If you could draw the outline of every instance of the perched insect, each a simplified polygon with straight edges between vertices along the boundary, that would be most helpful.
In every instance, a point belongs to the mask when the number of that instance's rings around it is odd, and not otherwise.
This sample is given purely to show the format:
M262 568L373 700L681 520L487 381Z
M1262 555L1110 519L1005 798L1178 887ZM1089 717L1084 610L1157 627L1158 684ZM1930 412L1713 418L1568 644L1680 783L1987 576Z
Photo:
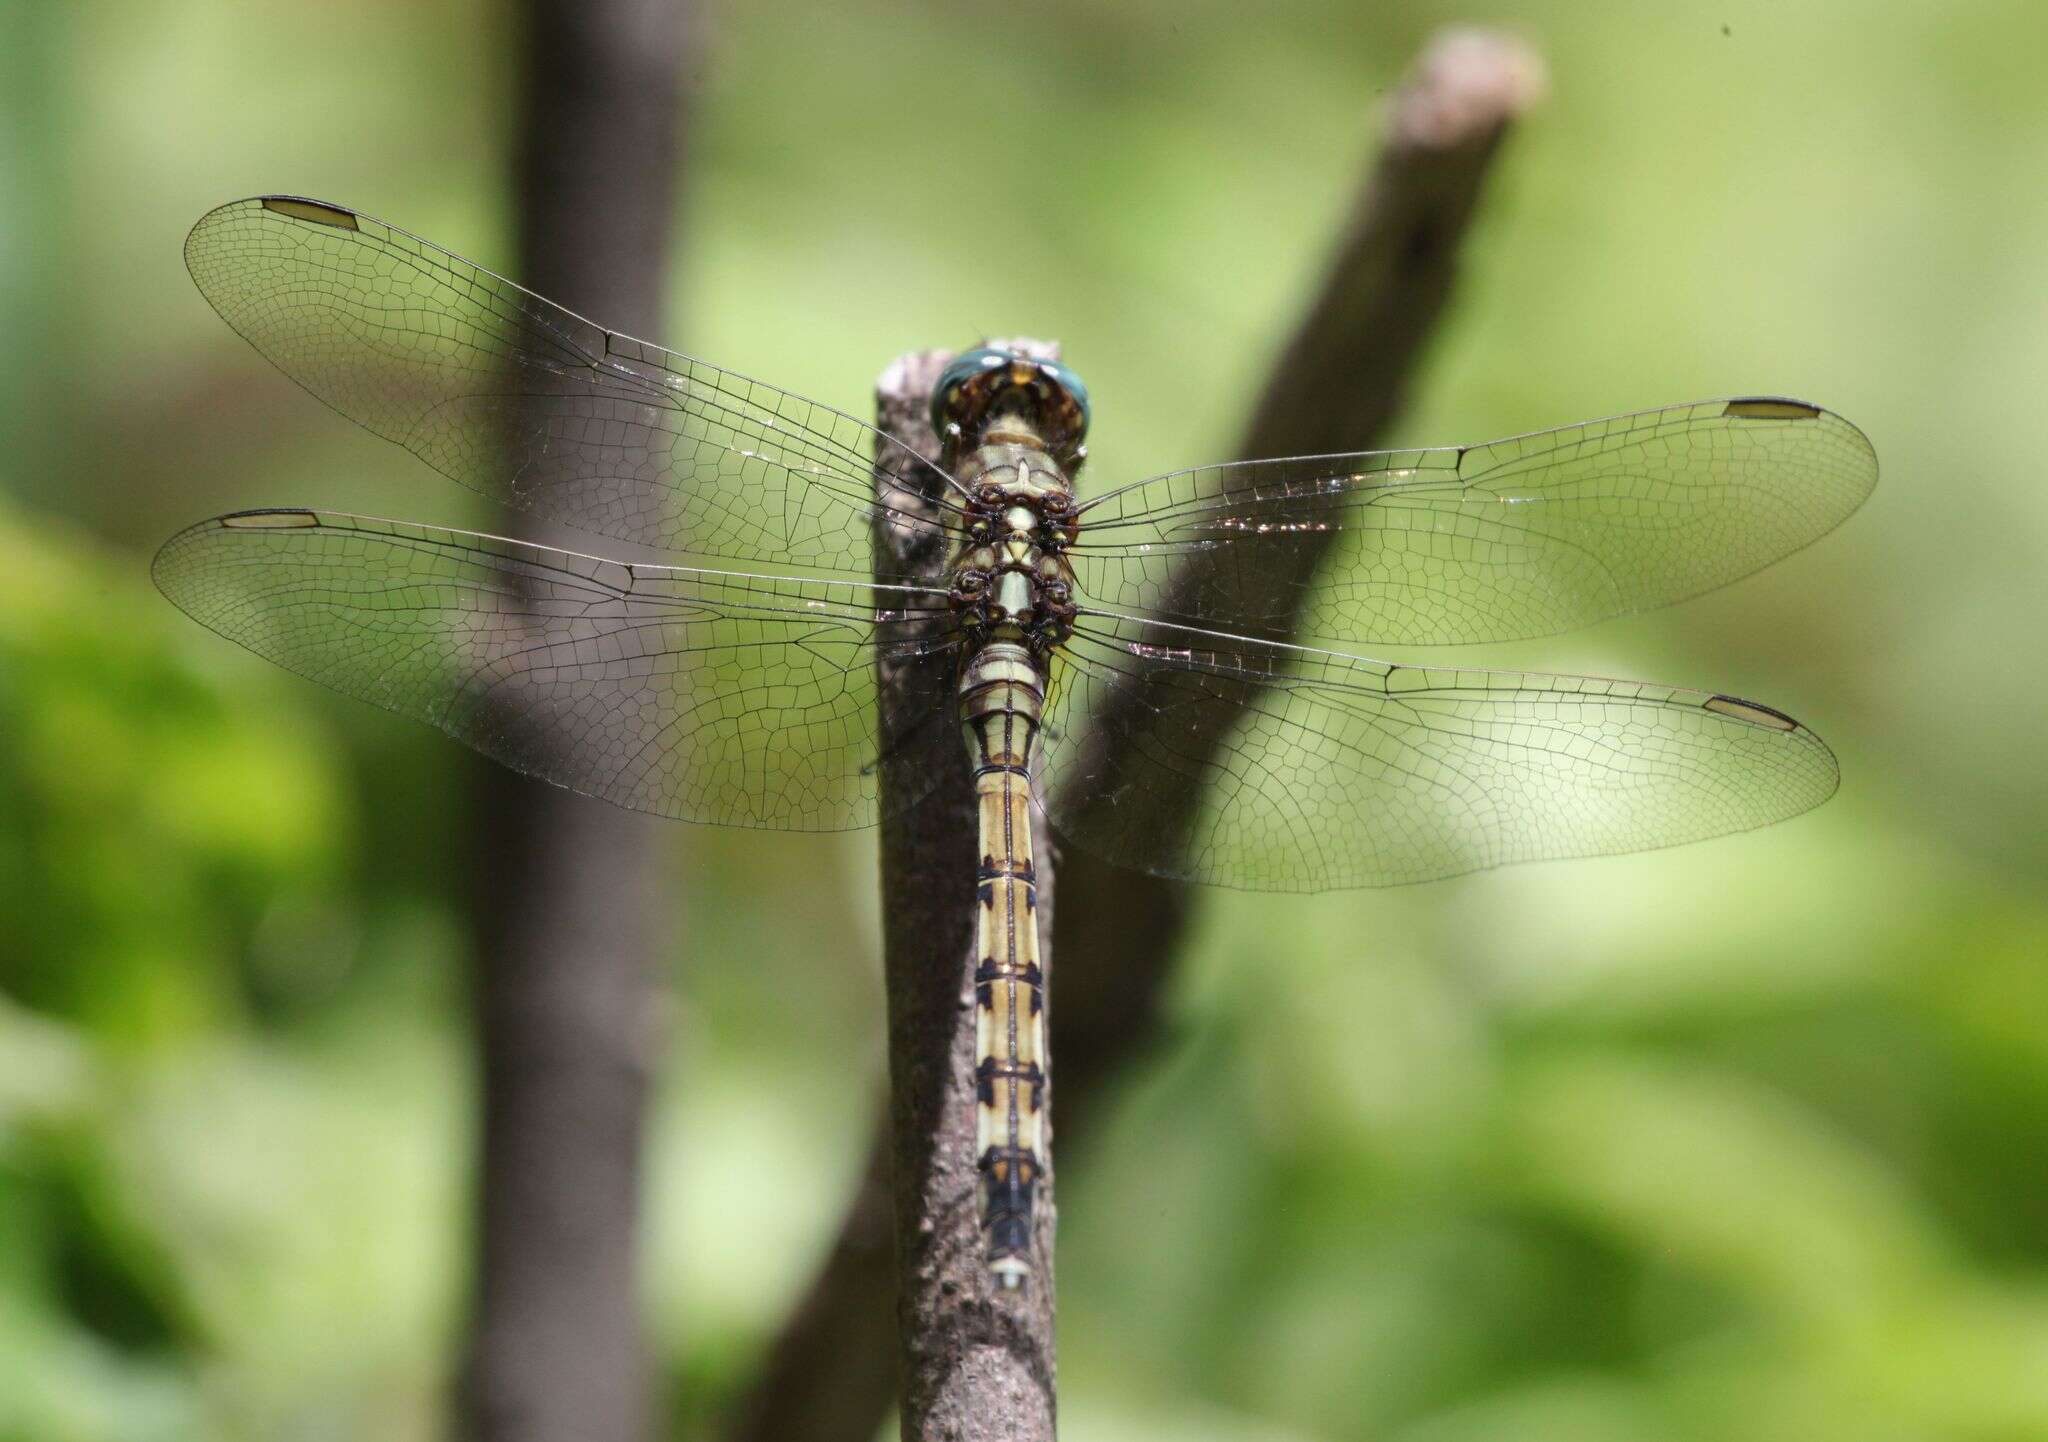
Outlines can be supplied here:
M1419 881L1503 863L1657 848L1767 824L1825 800L1838 776L1823 742L1778 709L1725 695L1613 680L1403 665L1279 639L1413 646L1537 637L1692 596L1744 576L1822 536L1859 506L1877 480L1870 444L1842 418L1798 400L1746 398L1681 405L1472 446L1239 462L1168 473L1080 501L1073 486L1091 413L1086 389L1065 365L992 348L967 352L946 369L930 401L944 450L936 465L842 413L596 326L411 234L322 201L267 196L228 204L198 222L185 249L194 280L228 323L312 394L466 486L548 520L664 550L776 568L774 574L621 562L458 531L310 510L256 510L205 521L168 541L153 568L165 595L207 626L293 671L438 728L517 770L633 808L694 821L811 830L869 825L878 815L876 666L942 667L968 740L978 800L979 1141L989 1266L1005 1288L1030 1276L1033 1196L1045 1165L1046 1044L1028 808L1038 798L1069 839L1127 867L1228 886L1304 891ZM870 529L879 517L948 549L949 585L875 575ZM1117 799L1167 788L1200 796L1170 828ZM1112 693L1142 702L1146 733L1125 731L1132 709L1097 704ZM1176 748L1175 725L1226 744ZM1308 546L1329 553L1313 570L1286 563Z

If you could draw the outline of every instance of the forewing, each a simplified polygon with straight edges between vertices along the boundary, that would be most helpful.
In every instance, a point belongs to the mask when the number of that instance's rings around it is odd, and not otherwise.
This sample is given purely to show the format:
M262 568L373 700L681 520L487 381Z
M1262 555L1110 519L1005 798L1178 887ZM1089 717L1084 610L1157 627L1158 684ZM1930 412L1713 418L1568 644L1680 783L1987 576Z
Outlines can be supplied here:
M258 511L204 521L169 540L152 567L164 594L204 625L287 669L341 692L428 723L513 769L633 809L693 821L802 830L865 826L876 818L875 660L884 647L918 664L946 665L948 644L912 637L934 598L924 590L631 565L496 538L320 511Z
M1796 815L1830 796L1838 779L1832 754L1812 732L1773 709L1727 696L1638 683L1569 676L1411 667L1133 619L1089 614L1060 655L1048 704L1044 791L1054 824L1075 842L1116 863L1169 877L1260 890L1307 891L1425 881L1507 863L1647 850L1748 829Z
M686 553L870 576L869 525L877 506L896 512L894 495L876 496L872 465L885 453L900 484L941 492L950 482L920 458L858 421L813 402L603 328L411 234L341 207L284 196L231 202L200 219L185 243L186 264L203 294L228 323L288 375L344 415L410 450L445 475L495 500L589 532ZM920 506L899 523L931 530Z
M1556 633L1693 596L1746 576L1823 536L1858 507L1876 484L1877 462L1867 439L1842 417L1799 401L1747 398L1704 402L1600 420L1475 446L1230 463L1163 475L1111 493L1084 508L1072 561L1085 596L1111 610L1143 609L1184 623L1243 633L1320 638L1346 644L1423 645L1507 641Z

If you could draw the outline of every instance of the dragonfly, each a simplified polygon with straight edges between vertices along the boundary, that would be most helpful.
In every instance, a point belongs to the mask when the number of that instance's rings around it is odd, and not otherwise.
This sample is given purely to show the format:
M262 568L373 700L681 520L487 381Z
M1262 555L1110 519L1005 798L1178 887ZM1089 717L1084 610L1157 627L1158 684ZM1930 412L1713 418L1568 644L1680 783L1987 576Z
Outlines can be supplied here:
M923 798L929 777L882 789L877 671L892 667L934 684L934 718L966 734L980 837L974 908L979 1210L992 1286L1017 1290L1033 1276L1032 1209L1047 1166L1047 1050L1031 818L1037 805L1069 841L1126 868L1235 888L1305 891L1411 883L1516 862L1646 850L1756 828L1808 810L1837 789L1836 759L1814 732L1775 707L1717 692L1617 680L1380 661L1352 649L1514 641L1579 627L1712 591L1808 545L1846 519L1876 485L1876 454L1857 427L1806 401L1759 395L1678 405L1466 446L1221 462L1078 496L1092 401L1064 362L984 345L947 365L931 396L936 458L829 407L609 330L395 226L330 202L266 195L216 208L191 230L184 253L196 285L227 323L313 396L473 491L547 521L726 568L642 563L426 525L302 508L243 511L200 522L167 541L152 566L163 594L206 627L301 676L433 726L517 771L633 809L703 823L816 831L858 827ZM872 534L881 523L950 558L941 581L895 572ZM1119 804L1170 795L1198 798L1176 807Z

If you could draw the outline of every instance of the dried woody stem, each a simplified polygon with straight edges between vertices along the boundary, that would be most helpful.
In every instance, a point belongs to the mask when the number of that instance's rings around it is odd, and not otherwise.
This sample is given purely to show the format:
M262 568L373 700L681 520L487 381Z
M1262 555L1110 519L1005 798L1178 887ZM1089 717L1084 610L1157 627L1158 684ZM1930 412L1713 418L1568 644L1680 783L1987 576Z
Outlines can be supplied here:
M892 1284L883 1200L895 1175L905 1439L1050 1438L1053 1412L1050 1270L1022 1310L989 1309L976 1223L971 1088L973 1012L966 957L970 936L963 877L971 875L974 835L965 749L950 723L917 763L947 768L934 799L883 828L882 855L893 1091L890 1113L833 1253L778 1343L731 1442L867 1442L893 1398L883 1299ZM1457 29L1435 38L1390 106L1386 135L1320 290L1270 377L1238 453L1253 456L1338 452L1369 447L1400 407L1404 387L1449 298L1457 251L1499 141L1543 89L1542 63L1522 42L1491 32ZM1164 980L1186 929L1192 898L1185 886L1125 871L1078 849L1061 856L1058 924L1051 924L1051 851L1040 837L1040 903L1059 963L1053 1026L1053 1132L1071 1146L1108 1081L1152 1040ZM923 407L944 355L904 356L884 374L879 402L883 428L932 454ZM951 696L884 698L906 720L935 705L951 723ZM1253 581L1288 596L1293 576L1276 574ZM946 560L898 552L896 563L940 567ZM1249 614L1276 614L1266 597L1246 597ZM1050 1262L1050 1186L1040 1238ZM1175 585L1216 587L1191 568ZM1289 562L1305 568L1316 558L1295 547Z
M1435 38L1392 103L1385 140L1338 243L1325 281L1269 377L1237 452L1242 457L1329 454L1371 447L1399 411L1410 378L1449 299L1459 249L1491 160L1508 126L1543 90L1541 61L1519 41L1485 31L1452 30ZM1157 1010L1196 897L1186 885L1127 872L1076 848L1062 859L1063 896L1056 942L1063 959L1052 1059L1056 1128L1071 1142L1103 1085L1157 1036ZM1267 594L1245 596L1245 615L1291 615L1300 580L1323 554L1295 536L1279 558L1292 569L1209 575L1195 556L1171 579L1171 592L1216 596L1225 585L1258 584ZM1192 806L1185 793L1144 798L1161 807Z

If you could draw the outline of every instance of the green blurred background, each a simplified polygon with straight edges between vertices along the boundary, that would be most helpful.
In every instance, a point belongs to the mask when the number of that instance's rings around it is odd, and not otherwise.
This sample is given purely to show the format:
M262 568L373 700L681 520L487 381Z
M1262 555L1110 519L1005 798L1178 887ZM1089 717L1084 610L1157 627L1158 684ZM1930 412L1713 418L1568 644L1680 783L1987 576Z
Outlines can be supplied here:
M2022 0L1936 7L1561 0L1526 6L1042 2L1027 8L807 0L709 11L666 342L861 414L875 373L898 351L1018 332L1059 337L1097 396L1092 485L1228 455L1249 399L1310 288L1376 135L1376 106L1435 27L1464 19L1515 24L1548 56L1553 95L1512 138L1482 210L1455 305L1392 442L1454 442L1731 391L1800 394L1861 423L1885 469L1875 499L1836 536L1760 577L1682 608L1482 658L1702 684L1792 709L1836 746L1846 781L1828 807L1770 831L1638 858L1529 867L1400 891L1307 898L1209 895L1171 1001L1172 1030L1060 1167L1062 1424L1076 1442L1305 1438L2017 1442L2048 1437L2048 770L2043 764L2048 328L2048 9ZM494 267L509 268L510 15L489 0L0 5L0 1436L11 1440L439 1437L465 1308L473 1081L464 1008L467 756L443 738L274 671L185 621L147 583L152 546L197 516L256 504L311 504L462 525L498 522L467 495L299 393L212 316L179 263L185 228L222 199L284 189L362 207ZM883 1083L873 841L675 827L683 909L653 1154L646 1295L677 1433L708 1436L834 1232L843 1197L808 1168L853 1182Z

